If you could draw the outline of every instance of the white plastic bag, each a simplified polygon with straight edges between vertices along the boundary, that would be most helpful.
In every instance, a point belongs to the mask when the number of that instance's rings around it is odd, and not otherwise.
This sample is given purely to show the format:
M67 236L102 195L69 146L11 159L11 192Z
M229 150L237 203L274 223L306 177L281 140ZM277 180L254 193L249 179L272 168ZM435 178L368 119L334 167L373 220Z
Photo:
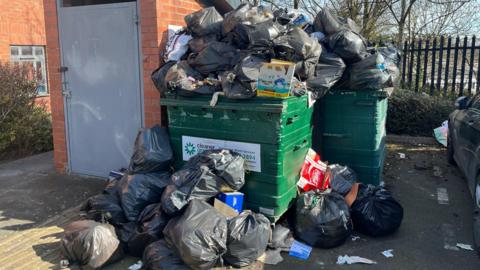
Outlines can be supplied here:
M448 129L448 120L445 120L440 127L434 129L434 134L437 141L444 146L447 147Z
M188 43L192 38L192 36L184 34L176 34L173 38L171 43L167 45L165 56L165 61L179 61L183 55L187 52L188 48Z

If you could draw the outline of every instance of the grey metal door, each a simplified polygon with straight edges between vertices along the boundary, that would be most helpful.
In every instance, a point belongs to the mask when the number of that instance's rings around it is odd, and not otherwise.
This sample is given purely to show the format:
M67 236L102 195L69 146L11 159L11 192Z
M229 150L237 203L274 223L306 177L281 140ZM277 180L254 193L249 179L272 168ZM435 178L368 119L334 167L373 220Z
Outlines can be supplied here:
M98 176L107 176L109 170L127 166L131 154L136 133L143 123L139 64L138 33L135 2L72 7L59 7L59 26L62 58L63 82L63 88L65 99L67 137L70 171L75 173Z

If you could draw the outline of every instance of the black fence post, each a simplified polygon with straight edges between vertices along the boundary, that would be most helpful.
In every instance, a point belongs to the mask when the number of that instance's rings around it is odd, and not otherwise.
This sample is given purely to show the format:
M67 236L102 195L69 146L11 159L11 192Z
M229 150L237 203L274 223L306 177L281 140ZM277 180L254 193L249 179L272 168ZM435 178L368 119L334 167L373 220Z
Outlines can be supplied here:
M402 86L405 86L405 73L406 69L407 59L408 52L407 51L408 47L408 43L405 39L403 51L402 57L403 56L402 72L402 76L401 83L402 81Z
M477 72L476 89L476 93L479 93L480 89L480 46L477 52L477 61L478 59L477 68Z
M432 48L431 74L430 87L430 95L432 95L434 94L435 82L435 67L437 43L437 38L434 38Z
M423 67L424 67L423 71L422 86L422 91L424 90L426 83L427 77L428 61L428 57L430 41L428 38L425 43L424 54L424 62Z
M440 38L439 53L438 71L437 76L437 82L436 87L437 91L440 91L441 89L442 69L443 61L444 38L443 34Z
M447 94L448 85L449 75L450 65L451 47L451 43L452 41L451 36L448 37L447 48L446 63L445 68L444 93L445 97Z
M410 54L409 63L408 80L408 85L410 90L412 87L412 82L413 70L414 54L414 50L415 46L414 45L415 43L413 39L410 42Z
M474 60L475 52L475 47L476 39L475 35L473 36L472 37L470 47L470 56L469 67L468 86L468 90L469 94L472 94L472 82L474 70L473 71L474 67L475 58ZM480 68L480 67L477 67L477 69Z
M465 71L467 48L468 44L468 40L466 36L464 38L462 52L462 53L461 72L459 96L463 96L464 88Z
M454 56L454 64L452 82L452 93L454 93L455 95L456 81L457 70L458 64L457 65L458 60L458 53L460 40L459 36L457 36L455 41Z
M415 88L415 92L419 92L418 91L420 76L420 61L421 55L422 43L422 39L419 39L418 42L417 54L416 69Z

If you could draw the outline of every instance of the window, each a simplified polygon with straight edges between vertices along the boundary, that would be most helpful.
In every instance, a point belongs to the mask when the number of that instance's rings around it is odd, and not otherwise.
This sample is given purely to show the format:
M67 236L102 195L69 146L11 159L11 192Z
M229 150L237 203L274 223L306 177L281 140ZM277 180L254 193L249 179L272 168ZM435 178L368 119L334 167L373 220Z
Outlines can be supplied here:
M36 80L39 84L37 88L37 95L42 96L48 95L45 59L45 48L42 46L11 46L10 48L11 62L17 64L26 65L34 75Z
M135 2L135 0L62 0L62 7L82 6L89 5L109 4L115 3L130 2Z

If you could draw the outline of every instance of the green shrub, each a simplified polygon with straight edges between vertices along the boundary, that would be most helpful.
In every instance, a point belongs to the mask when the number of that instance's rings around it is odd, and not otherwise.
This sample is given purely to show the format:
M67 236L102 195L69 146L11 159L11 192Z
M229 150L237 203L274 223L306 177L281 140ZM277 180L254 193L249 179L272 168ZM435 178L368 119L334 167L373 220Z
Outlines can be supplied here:
M432 97L428 95L407 90L396 90L390 98L387 119L387 132L394 134L399 134L417 136L431 136L433 133L433 129L441 125L442 122L448 119L449 114L454 110L454 101L450 98Z
M0 62L0 158L12 155L16 156L36 153L52 149L52 132L50 115L41 107L35 106L36 88L36 82L27 78L31 77L31 74L27 68L19 65L4 64Z

